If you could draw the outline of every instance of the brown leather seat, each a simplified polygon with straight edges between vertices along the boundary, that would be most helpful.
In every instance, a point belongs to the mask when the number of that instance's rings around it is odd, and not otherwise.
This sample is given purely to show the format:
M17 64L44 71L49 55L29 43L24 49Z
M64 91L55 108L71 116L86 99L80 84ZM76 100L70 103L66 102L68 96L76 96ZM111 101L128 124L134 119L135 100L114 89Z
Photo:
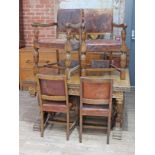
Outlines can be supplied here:
M47 39L41 40L41 38L38 42L38 43L40 47L46 47L59 49L63 49L64 51L66 40L67 39L53 39L51 40ZM80 46L80 44L79 40L73 39L71 39L70 42L71 43L72 51L79 50Z
M66 111L67 112L66 102L60 101L52 101L44 100L43 103L43 110L48 112L52 111L55 112L53 111L57 112L61 112ZM73 106L71 105L73 104L69 103L69 109ZM57 108L58 106L59 108L60 109Z
M119 51L121 47L121 42L116 40L107 40L101 39L98 39L94 40L86 40L87 51L94 52L95 52L109 51L109 52L113 51L114 48L115 51Z
M39 46L42 47L56 48L60 49L64 49L65 44L66 40L64 39L57 39L55 38L51 40L47 39L40 39L38 42Z
M108 106L106 105L83 105L82 113L85 115L94 116L96 116L98 112L99 116L101 115L102 116L108 116L108 115L110 111Z

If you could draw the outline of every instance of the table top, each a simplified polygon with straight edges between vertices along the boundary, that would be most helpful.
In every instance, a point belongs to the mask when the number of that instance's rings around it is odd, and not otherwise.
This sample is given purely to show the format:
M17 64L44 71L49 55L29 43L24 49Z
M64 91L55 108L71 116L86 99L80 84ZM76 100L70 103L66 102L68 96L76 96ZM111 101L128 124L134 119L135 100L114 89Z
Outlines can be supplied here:
M113 90L116 91L120 91L125 92L130 91L130 82L129 69L127 69L125 70L126 74L126 78L125 80L121 80L120 77L120 73L117 71L110 72L112 73L110 74L99 76L88 76L93 78L98 77L108 79L113 79ZM68 83L69 88L78 88L80 85L80 79L79 75L74 75L72 76L71 76L67 83Z

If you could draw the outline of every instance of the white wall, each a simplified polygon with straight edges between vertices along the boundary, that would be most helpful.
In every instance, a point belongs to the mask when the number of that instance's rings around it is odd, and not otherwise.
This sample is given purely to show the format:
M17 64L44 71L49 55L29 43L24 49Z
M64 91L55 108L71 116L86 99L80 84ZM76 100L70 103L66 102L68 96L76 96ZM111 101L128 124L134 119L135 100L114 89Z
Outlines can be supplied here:
M100 9L105 8L112 8L112 0L64 0L60 2L60 8L65 8L63 9L71 8L75 9L76 8L84 8L82 9L87 8L96 8Z

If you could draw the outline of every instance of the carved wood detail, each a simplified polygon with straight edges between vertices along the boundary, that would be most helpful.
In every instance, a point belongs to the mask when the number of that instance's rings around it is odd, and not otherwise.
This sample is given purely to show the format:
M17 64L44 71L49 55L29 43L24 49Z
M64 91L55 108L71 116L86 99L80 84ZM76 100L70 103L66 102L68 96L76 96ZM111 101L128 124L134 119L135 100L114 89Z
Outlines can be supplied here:
M121 128L122 127L123 119L123 108L124 104L123 106L124 102L124 96L123 92L115 92L116 102L117 109L116 107L117 111L116 124L115 126Z

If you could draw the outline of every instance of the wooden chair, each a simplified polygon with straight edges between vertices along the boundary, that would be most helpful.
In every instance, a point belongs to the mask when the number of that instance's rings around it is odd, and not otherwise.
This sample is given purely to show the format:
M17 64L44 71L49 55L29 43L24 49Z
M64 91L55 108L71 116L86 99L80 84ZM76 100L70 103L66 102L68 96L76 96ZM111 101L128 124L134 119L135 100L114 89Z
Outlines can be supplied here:
M78 51L80 46L80 42L79 37L81 31L79 30L81 29L73 28L66 28L67 23L72 23L74 24L81 23L81 10L79 9L59 9L57 13L57 22L45 24L46 23L34 23L33 22L32 27L34 27L34 36L33 45L34 49L33 53L34 59L34 72L35 76L38 72L38 70L39 64L38 66L39 60L39 49L42 48L49 48L55 50L56 50L56 58L57 56L56 62L51 64L47 63L46 66L56 68L59 70L67 71L68 73L70 67L71 68L75 67L75 65L71 65L74 64L75 64L75 62L72 63L71 56L71 51ZM56 38L51 39L53 40L48 40L45 38L44 40L40 39L39 38L39 28L43 28L54 27L52 26L56 27ZM66 59L62 61L60 61L59 57L59 53L62 51L66 52ZM66 35L66 37L60 38L59 35L61 34ZM68 41L69 39L71 44L68 44ZM78 59L76 63L78 65L79 64Z
M87 127L83 125L83 116L103 116L108 118L107 137L107 144L109 144L109 138L111 127L111 122L112 104L112 80L108 79L96 78L81 77L80 82L80 122L80 132L79 139L81 143L82 141L82 135L83 127Z
M44 129L46 122L51 123L65 123L67 127L66 130L66 134L67 140L69 140L69 136L76 124L77 118L71 123L70 118L70 110L72 109L73 105L73 104L69 102L69 99L67 86L66 81L66 77L62 75L49 75L37 74L37 84L39 88L38 92L40 105L41 123L41 137L43 137ZM66 119L65 121L61 120L55 120L55 114L57 113L62 113L66 114ZM50 121L48 116L46 121L44 118L45 113L51 113L52 115L52 121L51 119ZM77 110L75 113L76 114Z
M81 75L84 76L86 75L88 67L87 68L86 60L87 54L92 53L97 54L106 55L108 60L113 61L111 60L116 60L113 58L115 54L118 55L119 53L119 57L120 63L116 67L112 67L120 72L120 77L122 80L125 79L125 69L128 65L129 50L127 46L125 41L126 39L126 31L127 25L125 24L114 24L113 21L113 10L111 9L84 9L82 13L83 22L82 26L81 47ZM114 39L113 36L113 29L114 27L123 29L122 30L121 32L121 36L120 40ZM108 36L110 37L108 39L107 35ZM114 70L110 70L108 71L112 71Z

